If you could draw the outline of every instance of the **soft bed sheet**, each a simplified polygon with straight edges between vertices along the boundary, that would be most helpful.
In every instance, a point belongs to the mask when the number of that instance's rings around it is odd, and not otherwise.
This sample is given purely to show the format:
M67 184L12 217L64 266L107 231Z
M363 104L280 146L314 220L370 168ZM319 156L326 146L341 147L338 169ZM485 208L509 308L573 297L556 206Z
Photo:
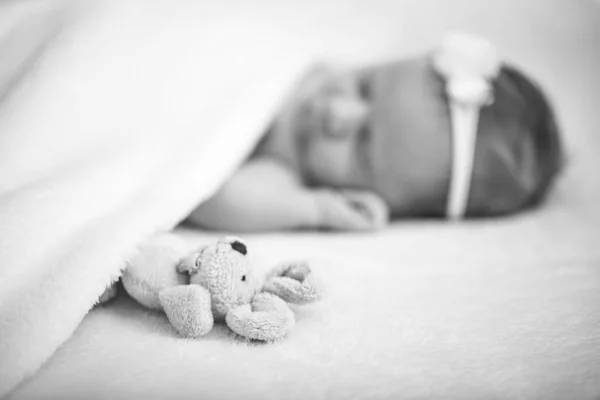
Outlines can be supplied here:
M248 344L238 339L221 325L199 341L179 339L164 316L145 310L124 294L113 304L91 311L71 338L33 379L16 392L10 399L57 398L109 398L113 399L152 398L342 399L346 398L545 399L595 399L600 393L600 313L600 253L597 248L598 229L590 231L588 214L556 209L493 225L481 222L462 226L440 226L434 223L404 223L378 235L321 235L308 233L283 235L249 235L247 239L259 271L282 259L309 258L326 289L324 301L314 305L294 308L298 320L291 335L277 344ZM216 238L183 227L174 232L192 244ZM569 232L557 241L556 232Z
M96 97L81 97L75 85L63 94L77 110L67 128L95 125L92 136L102 147L82 136L68 136L68 148L47 138L33 146L22 145L22 153L3 152L2 182L4 213L12 218L3 228L3 278L36 278L36 267L17 275L19 265L30 266L44 259L51 265L33 287L21 283L2 292L2 327L1 387L12 399L57 398L493 398L591 399L600 396L600 273L599 148L600 56L600 11L594 2L529 1L525 2L353 1L340 8L335 1L291 3L229 1L216 8L200 3L102 2L75 42L63 48L61 67L69 64ZM404 221L377 235L296 233L247 236L259 269L288 258L309 258L327 292L321 304L296 308L297 324L291 335L280 343L264 345L242 343L221 326L200 341L178 339L163 316L144 310L123 294L113 304L88 311L106 283L115 277L136 245L154 232L173 228L196 203L210 194L251 148L278 103L305 63L323 53L340 62L361 62L408 55L431 48L446 30L458 27L486 35L498 44L504 56L537 78L555 102L570 154L568 169L550 203L543 209L506 219L453 224L431 221ZM39 141L41 127L64 128L64 97L48 110L57 81L47 82L40 73L15 93L4 111L3 127ZM220 236L183 226L174 230L192 245ZM201 45L190 38L197 18L205 22ZM15 110L38 116L39 123L28 126ZM25 214L46 197L53 201L38 213ZM82 59L77 47L98 46ZM220 163L206 154L229 154ZM209 125L214 135L194 136ZM66 212L60 224L49 214ZM39 160L30 168L22 168L26 159ZM119 85L99 87L115 77ZM99 192L106 198L102 203L92 201ZM195 120L198 109L211 112ZM199 148L207 158L193 159ZM195 167L211 171L198 177ZM20 305L19 289L28 294ZM59 280L42 281L58 272ZM62 194L54 198L48 184ZM54 226L39 231L39 223ZM119 88L120 98L109 92Z

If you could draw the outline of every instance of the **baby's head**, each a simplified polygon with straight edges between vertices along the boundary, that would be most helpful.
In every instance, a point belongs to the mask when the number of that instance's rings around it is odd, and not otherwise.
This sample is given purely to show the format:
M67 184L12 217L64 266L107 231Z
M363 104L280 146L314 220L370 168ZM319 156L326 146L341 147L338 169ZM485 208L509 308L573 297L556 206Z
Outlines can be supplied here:
M436 54L350 71L338 71L322 66L312 72L283 118L294 144L296 160L306 181L314 185L366 189L378 193L389 205L394 216L444 216L449 214L450 192L460 186L461 173L467 182L466 191L463 215L470 217L501 215L525 209L538 204L544 199L561 167L562 155L561 142L551 106L537 85L513 67L498 63L493 75L485 77L490 84L490 101L482 103L467 118L465 110L448 91L449 76L444 74ZM469 130L460 124L463 118L470 119L477 131L473 154L466 157L472 161L472 170L456 163L457 154L469 154L452 146Z

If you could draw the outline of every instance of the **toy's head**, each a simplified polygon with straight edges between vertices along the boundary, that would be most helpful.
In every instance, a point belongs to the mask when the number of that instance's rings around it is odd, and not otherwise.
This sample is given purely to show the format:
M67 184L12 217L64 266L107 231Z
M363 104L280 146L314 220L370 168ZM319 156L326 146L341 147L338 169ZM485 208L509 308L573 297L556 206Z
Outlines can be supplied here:
M258 284L253 272L246 245L241 239L234 237L226 237L213 244L208 245L193 253L180 262L185 265L182 269L190 271L190 284L199 284L208 290L211 294L212 311L215 319L223 319L231 308L244 304L249 303L258 290Z

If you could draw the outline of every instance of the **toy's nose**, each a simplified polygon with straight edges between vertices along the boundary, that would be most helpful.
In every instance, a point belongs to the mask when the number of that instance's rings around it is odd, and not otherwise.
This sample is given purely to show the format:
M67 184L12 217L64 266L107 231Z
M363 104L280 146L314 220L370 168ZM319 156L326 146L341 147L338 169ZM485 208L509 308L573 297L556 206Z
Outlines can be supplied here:
M234 250L242 254L242 255L246 255L247 253L247 249L246 245L241 242L236 240L236 241L231 242L231 246L233 249Z

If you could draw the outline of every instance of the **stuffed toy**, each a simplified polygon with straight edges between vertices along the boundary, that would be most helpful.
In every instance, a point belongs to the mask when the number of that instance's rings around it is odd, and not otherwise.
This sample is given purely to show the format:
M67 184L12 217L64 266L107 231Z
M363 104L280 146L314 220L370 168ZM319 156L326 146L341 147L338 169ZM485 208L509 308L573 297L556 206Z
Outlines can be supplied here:
M171 235L161 235L142 246L137 256L132 259L122 276L123 288L139 303L151 309L162 310L180 335L187 338L198 338L210 332L216 321L224 321L231 330L245 338L264 341L275 341L287 335L295 323L294 315L287 303L306 304L318 300L321 294L308 265L304 263L294 263L284 264L272 269L263 280L257 279L253 272L246 244L240 238L226 237L189 253L183 240Z

